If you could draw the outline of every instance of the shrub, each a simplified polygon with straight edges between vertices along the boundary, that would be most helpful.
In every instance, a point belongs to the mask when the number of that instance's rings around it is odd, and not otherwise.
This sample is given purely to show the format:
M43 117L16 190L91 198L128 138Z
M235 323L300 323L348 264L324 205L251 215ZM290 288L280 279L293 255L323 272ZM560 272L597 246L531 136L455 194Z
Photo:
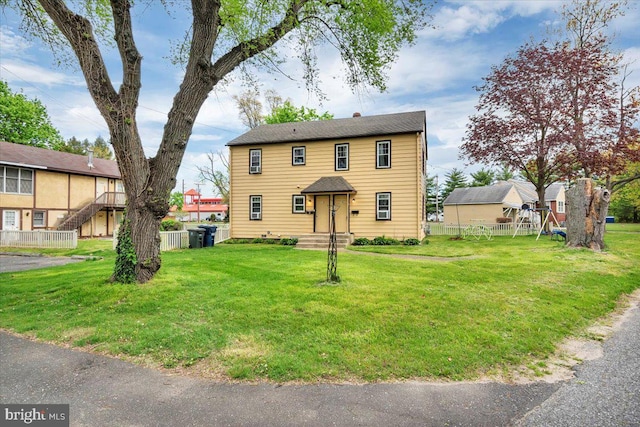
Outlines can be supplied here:
M429 241L427 237L424 237L421 242L422 245L428 245L429 243Z
M289 246L293 246L297 245L298 241L298 239L296 238L284 238L280 240L280 244L282 245Z
M363 246L370 245L371 243L371 241L367 238L365 237L355 238L354 240L352 244L352 245L359 246Z
M391 238L387 238L384 236L378 236L373 239L371 244L376 245L396 245L400 244L399 240L398 240Z
M256 244L264 243L264 239L260 238L253 238L255 239L251 240L251 243Z
M272 238L266 238L268 239L264 239L264 243L269 244L273 244L277 243L277 240Z
M170 219L166 220L163 220L160 225L160 231L179 231L183 229L183 224L178 221Z
M407 246L413 246L420 245L420 240L419 240L415 238L408 238L403 240L403 244Z

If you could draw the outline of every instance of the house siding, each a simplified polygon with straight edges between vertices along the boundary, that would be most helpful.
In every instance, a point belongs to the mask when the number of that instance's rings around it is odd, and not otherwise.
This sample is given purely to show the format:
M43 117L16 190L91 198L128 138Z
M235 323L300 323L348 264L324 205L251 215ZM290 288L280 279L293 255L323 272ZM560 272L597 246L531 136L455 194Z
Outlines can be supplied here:
M284 237L314 233L314 214L292 213L292 196L301 194L304 189L322 177L341 176L358 191L347 198L348 209L347 224L349 231L357 237L371 238L383 235L396 238L422 237L422 149L424 142L422 134L411 133L379 137L354 138L350 139L230 146L230 172L231 176L230 215L232 238L246 238L263 236ZM379 191L392 193L391 221L376 221L376 195ZM392 168L376 168L376 141L391 140ZM349 170L335 170L335 144L349 144ZM249 195L262 195L262 220L249 222ZM262 174L249 174L249 150L262 148ZM304 166L293 166L291 160L292 147L306 146L306 162ZM313 211L315 196L306 194L305 205L307 211ZM358 214L349 213L358 210Z

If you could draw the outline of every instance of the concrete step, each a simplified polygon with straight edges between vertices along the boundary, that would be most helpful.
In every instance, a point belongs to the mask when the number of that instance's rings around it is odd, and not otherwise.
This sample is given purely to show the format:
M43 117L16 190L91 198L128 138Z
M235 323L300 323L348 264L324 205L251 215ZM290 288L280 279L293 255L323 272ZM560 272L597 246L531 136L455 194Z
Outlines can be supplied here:
M310 235L304 235L298 236L298 242L296 247L302 249L328 249L329 245L329 234L312 234ZM346 248L352 241L352 235L342 233L336 235L336 243L338 248Z

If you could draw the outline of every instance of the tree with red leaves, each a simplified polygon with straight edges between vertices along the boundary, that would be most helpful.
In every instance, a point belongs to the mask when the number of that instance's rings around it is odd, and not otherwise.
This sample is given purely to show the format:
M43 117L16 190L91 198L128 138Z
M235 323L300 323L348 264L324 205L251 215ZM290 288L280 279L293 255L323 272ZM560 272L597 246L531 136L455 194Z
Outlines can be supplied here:
M624 85L626 70L621 64L622 56L612 53L607 38L585 27L595 28L597 21L588 21L601 11L613 12L595 1L589 1L585 10L579 2L572 11L565 11L568 29L575 32L574 42L530 43L519 49L515 56L509 57L499 66L494 68L478 89L481 93L477 113L471 117L461 155L473 161L495 164L505 164L520 171L535 186L539 200L543 204L545 189L553 182L586 178L590 183L581 182L568 192L568 245L583 246L598 250L603 248L604 226L611 192L630 180L616 181L614 177L624 171L628 162L640 160L639 129L633 125L638 122L640 105L637 87L627 90ZM606 188L598 189L591 181L592 177L606 181ZM599 23L606 26L607 21Z

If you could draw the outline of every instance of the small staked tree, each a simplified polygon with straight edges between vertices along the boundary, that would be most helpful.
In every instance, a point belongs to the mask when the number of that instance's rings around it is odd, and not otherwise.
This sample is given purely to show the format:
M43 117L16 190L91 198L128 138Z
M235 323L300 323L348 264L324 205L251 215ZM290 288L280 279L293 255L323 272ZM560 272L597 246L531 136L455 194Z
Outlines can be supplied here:
M357 1L281 0L250 2L243 0L193 0L189 2L156 2L164 7L173 6L188 10L192 19L188 26L188 43L180 50L184 71L181 84L174 98L155 155L149 158L145 155L137 123L137 111L142 85L141 68L143 57L136 44L132 14L132 8L139 8L137 19L145 19L144 10L157 3L125 0L88 0L80 1L44 0L2 0L0 5L15 8L24 18L25 31L49 42L54 53L71 46L84 76L89 92L109 129L109 137L122 175L127 196L127 215L136 256L136 276L138 283L150 280L161 267L159 229L161 220L167 212L170 192L176 185L176 176L199 112L209 93L241 65L257 67L280 62L275 48L288 43L299 50L308 84L313 88L319 74L314 55L320 44L336 47L346 66L344 72L347 82L353 87L369 85L382 90L386 88L386 69L395 62L401 47L415 40L416 31L425 25L429 4L420 0L361 0ZM114 42L120 61L116 87L98 39L105 35Z

